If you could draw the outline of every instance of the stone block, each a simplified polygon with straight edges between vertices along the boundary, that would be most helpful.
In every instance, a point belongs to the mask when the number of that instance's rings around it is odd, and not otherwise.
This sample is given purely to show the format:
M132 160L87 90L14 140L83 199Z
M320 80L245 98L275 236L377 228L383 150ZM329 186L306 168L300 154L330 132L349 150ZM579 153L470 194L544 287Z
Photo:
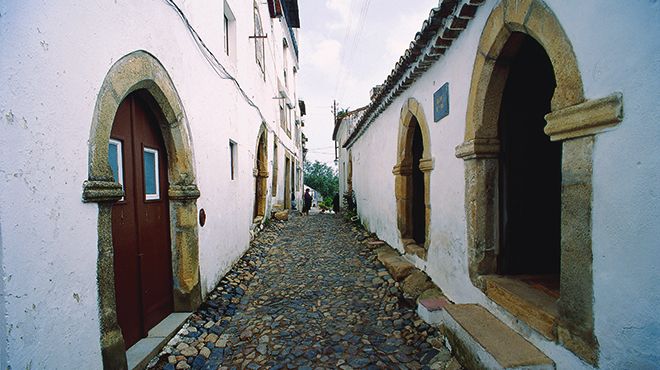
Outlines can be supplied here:
M395 255L391 255L384 258L382 260L379 258L392 277L397 281L401 281L411 274L415 268L412 264L403 258Z
M194 203L189 205L181 205L176 208L176 226L181 228L190 227L195 227L197 223L197 216L196 207Z
M426 260L427 256L427 250L424 248L416 244L406 244L404 248L406 254L416 255L418 257L424 260Z
M424 291L419 295L418 300L419 301L426 299L446 298L440 288L434 285L434 286Z
M383 263L383 258L393 256L398 256L399 254L397 251L389 246L385 245L375 250L375 251L380 262Z
M554 362L521 336L512 330L481 306L473 304L448 305L443 316L443 325L441 329L451 345L453 355L457 357L460 363L471 369L545 369L550 370L555 368Z
M282 210L284 211L275 212L273 217L278 220L281 221L287 221L288 219L288 210Z
M423 292L433 287L434 285L426 274L419 270L417 270L409 274L404 280L402 284L402 289L405 296L411 297L414 301Z
M517 318L531 327L548 339L554 341L556 338L556 327L559 314L557 307L557 303L555 298L537 289L532 288L526 283L513 278L494 276L489 276L485 278L486 284L486 293L488 297L508 311Z

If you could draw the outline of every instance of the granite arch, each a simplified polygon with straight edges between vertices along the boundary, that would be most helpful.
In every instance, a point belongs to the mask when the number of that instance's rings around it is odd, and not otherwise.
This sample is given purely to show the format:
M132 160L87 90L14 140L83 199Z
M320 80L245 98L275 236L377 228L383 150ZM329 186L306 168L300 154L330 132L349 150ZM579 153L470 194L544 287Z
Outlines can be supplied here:
M547 124L544 131L554 141L562 141L561 228L561 255L559 321L550 336L588 362L598 365L598 342L594 333L591 221L592 195L592 160L594 134L613 127L622 120L622 97L619 92L600 99L589 100L585 97L582 79L572 44L554 13L542 0L502 0L491 12L483 29L475 59L468 101L464 142L456 148L456 156L465 160L465 205L467 228L468 271L473 284L485 290L484 276L496 273L499 248L498 187L500 142L498 134L500 105L508 74L507 57L503 49L513 32L522 33L531 37L544 48L552 64L555 76L556 86L551 102L551 112L545 116Z
M108 141L117 109L125 97L136 91L142 91L150 96L151 107L157 116L167 151L169 168L170 229L172 256L174 311L194 311L201 303L201 290L199 274L199 255L196 199L201 195L195 183L194 160L186 115L181 100L167 71L155 57L147 52L139 50L122 57L108 70L98 94L92 119L89 143L88 180L84 182L82 198L84 202L94 202L98 204L98 241L97 278L99 299L100 339L104 369L122 369L127 367L122 334L117 322L114 279L111 209L113 204L123 196L122 186L114 181L108 161Z

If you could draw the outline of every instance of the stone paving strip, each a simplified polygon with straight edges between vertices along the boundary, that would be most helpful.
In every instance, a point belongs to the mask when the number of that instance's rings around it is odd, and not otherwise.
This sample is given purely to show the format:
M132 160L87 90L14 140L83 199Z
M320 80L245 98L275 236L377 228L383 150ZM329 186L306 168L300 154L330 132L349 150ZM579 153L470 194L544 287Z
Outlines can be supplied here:
M376 251L382 244L358 226L343 220L340 216L319 214L305 217L293 216L286 222L274 220L256 236L250 248L208 296L207 300L150 364L153 369L321 369L462 369L442 343L440 333L417 316L414 301L404 296L398 283L382 265Z

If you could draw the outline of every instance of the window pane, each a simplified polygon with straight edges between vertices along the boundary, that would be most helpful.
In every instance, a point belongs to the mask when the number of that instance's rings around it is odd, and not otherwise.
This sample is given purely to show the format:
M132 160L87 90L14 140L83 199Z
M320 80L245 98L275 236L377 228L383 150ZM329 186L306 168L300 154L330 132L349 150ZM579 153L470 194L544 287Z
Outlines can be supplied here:
M119 157L119 151L118 144L111 142L109 145L108 159L110 166L112 170L114 181L119 182L119 160L118 155Z
M235 179L235 175L236 167L235 169L236 163L235 164L236 157L235 159L236 153L236 144L230 140L229 144L230 152L230 179L233 180Z
M144 180L146 199L158 199L158 154L157 150L145 148L143 153L144 165Z

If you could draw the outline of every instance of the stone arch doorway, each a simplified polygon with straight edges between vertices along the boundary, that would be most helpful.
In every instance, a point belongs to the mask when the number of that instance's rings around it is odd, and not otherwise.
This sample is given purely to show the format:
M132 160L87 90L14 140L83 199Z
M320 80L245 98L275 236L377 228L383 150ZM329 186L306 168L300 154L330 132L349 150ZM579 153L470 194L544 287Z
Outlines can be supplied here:
M416 254L425 260L429 242L429 229L431 208L430 201L430 177L433 166L433 161L431 157L430 142L428 127L421 105L413 98L409 98L401 111L397 152L397 163L392 171L395 176L395 193L397 205L397 222L403 244L407 251Z
M121 58L111 67L101 86L92 120L89 144L89 157L88 180L83 183L83 201L98 203L98 251L97 274L101 336L100 340L104 369L122 369L127 367L124 338L118 324L115 290L115 273L113 255L112 212L113 203L121 200L125 195L121 185L115 181L109 158L111 132L115 116L122 102L132 93L137 92L146 98L144 102L147 109L155 114L155 119L160 130L167 157L167 193L169 210L167 215L170 227L170 242L172 274L172 300L174 311L194 311L201 302L197 224L197 211L196 200L200 194L195 182L192 151L188 131L188 122L176 89L167 72L157 59L145 51L136 51Z
M254 173L255 179L255 199L253 217L256 222L259 217L261 218L258 222L262 221L266 211L268 189L267 188L267 179L269 175L268 171L267 146L267 132L264 127L262 127L258 138Z
M492 11L483 29L476 56L467 107L465 141L456 148L456 156L465 160L465 203L466 207L468 271L474 285L484 290L486 294L550 340L555 340L588 362L598 365L598 343L594 333L591 231L592 158L594 135L617 124L622 118L622 97L619 92L601 99L586 100L578 64L571 43L557 18L542 0L502 0ZM559 238L559 300L548 298L540 311L548 320L536 320L520 316L516 308L490 294L490 287L502 288L493 281L492 274L516 272L514 267L500 266L510 253L501 236L507 233L505 223L508 212L506 195L511 193L506 182L511 178L510 170L526 162L521 159L508 159L514 155L518 157L525 151L515 151L515 141L529 148L547 139L540 135L537 120L535 134L524 134L525 128L510 123L522 120L514 116L502 125L516 105L524 104L520 86L510 86L509 79L520 79L516 74L526 74L516 65L518 57L530 53L534 68L549 78L549 68L553 71L555 86L552 92L550 80L537 85L533 93L545 106L535 110L537 116L546 109L544 133L561 146L559 150L546 143L528 150L554 154L542 155L530 163L545 176L550 174L551 195L547 206L552 214L544 234L554 234L549 244L556 244ZM523 302L524 298L512 293L508 302ZM543 271L541 267L535 266L535 273ZM558 183L560 188L558 196L555 189ZM506 199L499 199L503 192Z

